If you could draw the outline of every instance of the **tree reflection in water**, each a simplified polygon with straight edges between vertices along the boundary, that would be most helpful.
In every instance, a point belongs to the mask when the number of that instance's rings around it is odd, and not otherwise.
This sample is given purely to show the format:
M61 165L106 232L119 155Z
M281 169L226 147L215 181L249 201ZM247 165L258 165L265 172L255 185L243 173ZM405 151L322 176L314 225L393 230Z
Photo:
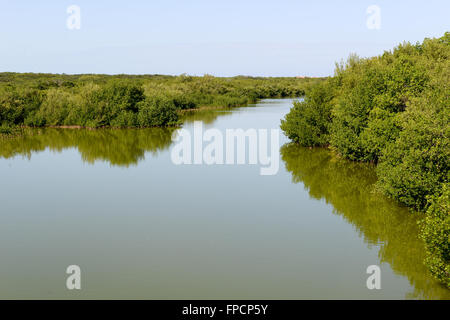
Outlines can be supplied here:
M286 144L281 149L281 155L287 171L291 173L293 182L303 184L313 199L323 199L333 206L334 213L341 216L355 227L368 245L380 245L379 255L380 263L387 262L395 273L406 277L414 288L414 292L409 293L407 298L450 299L450 292L432 279L423 263L425 253L422 242L418 237L418 228L417 223L421 218L421 214L411 212L406 208L402 207L379 193L375 189L376 176L374 165L347 161L339 158L327 149L319 148L310 149L301 147L295 144Z
M168 148L172 142L171 137L174 128L123 129L98 129L94 130L82 129L60 129L47 128L43 129L27 129L25 135L11 139L0 139L0 157L9 158L19 155L30 157L33 152L43 151L47 148L51 150L60 152L65 149L72 148L77 148L85 162L92 163L99 160L108 162L112 165L129 167L131 165L135 165L141 160L143 160L146 152L156 153Z

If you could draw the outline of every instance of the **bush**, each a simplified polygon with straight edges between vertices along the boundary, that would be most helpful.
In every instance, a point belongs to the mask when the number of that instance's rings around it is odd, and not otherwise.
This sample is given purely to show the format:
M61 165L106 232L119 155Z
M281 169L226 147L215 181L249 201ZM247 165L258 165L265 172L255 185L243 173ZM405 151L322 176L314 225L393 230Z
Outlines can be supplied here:
M332 95L330 81L325 84L320 84L311 89L304 101L300 102L294 102L294 106L291 110L281 122L281 128L288 138L298 143L303 146L322 146L329 143L329 128L331 120L331 107L330 102Z
M19 136L23 134L23 129L20 127L16 126L12 126L4 123L0 125L0 138L7 138Z
M36 90L27 88L7 87L0 91L0 123L6 123L10 125L18 125L23 124L26 118L38 110L46 94Z
M242 76L231 78L217 78L212 76L196 77L184 75L178 77L157 75L119 75L115 76L99 75L69 75L0 73L0 123L4 122L10 125L45 126L72 126L97 127L109 126L118 127L145 126L161 124L166 125L176 122L173 107L178 110L192 109L204 106L231 107L241 106L262 98L293 96L301 94L312 84L323 80L308 78L255 78ZM139 106L146 99L150 99L142 105L141 110ZM156 107L149 108L149 104ZM161 115L154 114L161 111Z
M137 117L137 122L140 127L165 126L172 126L178 124L178 116L177 109L174 103L170 99L156 98L148 98L141 102L138 106L139 111Z
M421 225L422 231L421 237L425 242L427 253L426 262L434 276L450 289L450 187L447 182L443 187L442 192L440 196L434 195L429 198L430 205L426 213L426 217Z
M427 211L427 218L424 223L423 231L430 254L427 262L433 274L447 286L449 282L448 265L448 208L440 204L449 198L445 195L448 182L450 150L449 140L450 128L450 102L448 93L450 92L450 33L447 32L441 39L425 39L423 43L414 45L405 43L379 57L364 59L351 56L346 64L339 64L333 78L308 91L304 102L295 104L280 126L288 137L304 146L312 146L330 144L331 148L344 157L352 160L377 162L378 187L387 195L416 210Z
M397 139L387 145L383 152L380 163L377 169L379 180L378 184L385 193L403 203L417 210L425 210L427 206L427 197L442 192L442 186L448 179L450 152L449 136L450 130L450 104L444 103L446 93L442 89L439 95L437 88L430 93L433 97L424 97L413 99L405 112L399 116L399 120L401 131Z
M25 121L27 125L38 126L48 125L55 126L64 124L64 120L67 118L69 110L72 106L71 97L72 97L69 93L64 91L60 89L55 89L53 88L48 90L45 98L42 102L40 108L33 113L29 115Z
M131 83L114 80L109 82L98 90L92 92L92 97L90 97L91 109L87 118L90 120L95 120L97 126L133 126L135 122L133 118L133 113L138 113L138 104L145 99L144 92L140 86Z

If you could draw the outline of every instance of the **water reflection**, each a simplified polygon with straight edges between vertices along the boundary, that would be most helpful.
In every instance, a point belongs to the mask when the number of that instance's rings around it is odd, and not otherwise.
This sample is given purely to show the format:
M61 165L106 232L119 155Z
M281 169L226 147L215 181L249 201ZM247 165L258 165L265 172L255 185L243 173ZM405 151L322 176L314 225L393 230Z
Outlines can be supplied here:
M0 139L0 157L8 159L20 155L31 158L32 153L43 151L47 149L60 152L69 148L77 148L85 162L92 163L99 160L108 162L112 165L126 167L137 164L143 160L146 152L156 153L169 148L172 142L171 135L176 128L119 129L98 129L94 130L80 129L67 129L47 128L33 129L27 128L24 135L17 137ZM224 109L208 109L185 112L182 117L184 123L191 123L195 121L201 121L205 124L213 124L219 116L222 117L233 114L231 108Z
M269 287L264 287L256 277L247 277L239 284L257 290L271 297L294 297L318 294L320 288L332 292L327 283L319 282L315 292L309 292L308 281L316 276L316 265L303 277L298 275L296 267L302 261L323 256L325 265L334 263L333 255L340 243L318 238L316 232L330 221L314 221L309 223L318 228L297 239L302 232L292 223L290 212L299 206L308 207L307 195L303 200L296 199L298 188L285 180L285 172L274 178L269 190L265 188L261 178L252 172L242 174L243 190L251 190L256 199L253 203L246 197L231 196L235 204L221 205L222 214L212 214L208 208L228 199L230 195L229 175L232 170L209 170L192 167L174 170L170 161L162 157L159 166L171 165L170 170L154 170L151 179L139 179L123 170L86 170L74 166L72 177L76 175L72 196L90 204L86 208L76 200L67 208L63 189L54 171L50 171L48 183L43 184L39 167L26 172L20 171L20 166L10 168L0 166L7 174L3 181L6 187L0 192L5 213L11 212L1 232L11 270L18 270L17 256L23 257L24 265L33 266L31 248L36 244L41 255L51 257L45 261L50 265L65 255L67 245L83 249L87 257L85 263L94 262L90 253L111 248L141 248L148 253L149 261L137 250L118 250L128 257L116 256L119 261L130 261L126 270L133 270L135 259L143 263L142 272L132 273L135 279L147 278L129 285L138 291L134 297L148 297L147 284L159 278L161 296L155 293L155 297L173 297L167 293L181 282L190 283L174 265L187 267L199 271L198 283L206 283L205 288L215 283L227 294L239 292L227 276L254 274L254 259L235 259L235 251L226 248L241 248L242 252L259 248L266 259L266 247L273 247L274 256L267 257L266 274L260 273ZM387 296L396 297L406 291L404 277L413 289L405 298L429 298L450 299L450 292L431 279L423 265L424 250L418 235L417 221L419 217L376 193L373 188L376 177L373 166L341 160L324 149L308 149L289 144L281 147L281 156L294 183L303 183L311 198L324 200L333 207L334 212L355 228L368 245L378 250L379 262L386 262L401 279L402 285L386 291ZM105 161L116 166L130 166L144 160L146 152L159 153L170 148L173 129L101 129L97 130L51 129L30 129L28 134L12 139L0 139L0 158L10 158L22 155L30 158L32 154L48 149L59 152L72 148L77 149L85 162ZM266 108L247 108L243 110L204 110L186 113L183 117L187 128L197 119L221 129L232 126L275 127L292 104L281 100L267 103ZM232 265L238 261L243 269L228 272L228 263L218 263L224 276L217 276L206 267L180 255L180 261L166 255L178 251L178 241L206 254L214 261L222 261L226 256ZM81 245L77 228L72 229L73 238L67 240L62 249L48 245L58 241L47 241L47 235L60 240L59 230L65 230L66 219L74 219L80 227L95 231L93 237L83 237ZM287 237L277 235L273 223L267 230L264 223L254 224L254 216L248 215L249 226L242 227L242 215L234 219L230 212L239 213L239 210L252 211L259 217L279 223L278 227ZM27 284L20 284L20 279L30 279L19 272L4 271L0 278L11 279L11 286L21 292L28 292ZM307 256L299 255L297 261L290 253L301 245L301 239L309 240ZM61 221L55 214L54 223L42 225L40 217L53 210L61 211ZM159 256L160 270L168 270L165 277L157 272L148 277L148 266L154 266L154 255ZM105 173L112 179L123 178L121 188L109 188L109 181L104 181ZM288 275L295 277L298 282L274 282ZM38 298L47 284L41 283L34 286ZM288 214L274 216L272 211L283 206ZM103 222L111 218L117 228L105 228ZM149 174L146 166L139 166L140 178ZM35 201L24 202L20 199L24 192ZM120 286L130 279L119 272ZM198 290L199 298L205 292L216 294L218 290ZM275 252L286 255L277 265ZM215 243L213 251L205 239L209 236ZM232 232L248 237L231 239ZM190 186L193 178L198 179L195 190ZM120 229L123 224L129 225L129 233ZM210 187L216 184L222 188L220 193ZM172 191L180 200L172 203ZM328 296L339 298L339 292L335 291ZM105 261L118 254L113 250L112 256L105 255ZM294 217L303 223L309 217ZM348 283L349 292L353 293L353 283ZM112 290L105 290L100 296L107 296ZM93 182L88 189L84 184L87 180ZM51 160L44 164L50 169L53 164ZM329 225L336 230L345 224L336 225ZM79 212L85 212L87 217L79 218ZM198 219L198 230L191 223ZM190 220L188 229L181 222ZM114 245L102 239L114 239ZM198 203L205 207L205 212L198 208ZM323 209L330 218L328 206ZM201 197L199 201L191 201L197 196ZM32 232L42 231L38 237ZM122 215L122 210L127 210L128 215ZM209 230L219 231L214 236ZM14 243L20 246L11 250ZM136 193L147 196L135 197Z
M202 121L206 125L214 123L220 115L221 118L225 116L229 116L233 114L233 108L217 108L215 109L201 109L197 110L187 111L182 114L182 119L184 123L191 123L195 121Z
M44 129L28 129L25 135L11 139L0 139L0 157L9 158L20 155L30 158L33 152L43 151L48 148L51 150L60 152L65 149L72 148L77 148L85 162L92 163L99 160L108 162L112 165L129 167L131 165L136 165L139 161L143 160L146 152L156 153L168 148L171 143L171 136L174 129L170 128L126 129L100 129L96 130L74 129L62 129L46 128Z
M406 277L414 288L414 292L408 294L406 298L450 299L450 292L431 279L423 263L424 251L422 243L418 236L417 220L421 218L419 214L413 214L404 208L375 192L374 187L376 176L372 165L346 161L338 158L326 149L317 148L313 149L303 148L293 144L285 144L280 151L287 171L292 174L292 179L294 183L302 182L312 198L323 199L333 206L334 213L341 216L355 227L369 246L380 245L379 255L380 263L388 262L395 273Z

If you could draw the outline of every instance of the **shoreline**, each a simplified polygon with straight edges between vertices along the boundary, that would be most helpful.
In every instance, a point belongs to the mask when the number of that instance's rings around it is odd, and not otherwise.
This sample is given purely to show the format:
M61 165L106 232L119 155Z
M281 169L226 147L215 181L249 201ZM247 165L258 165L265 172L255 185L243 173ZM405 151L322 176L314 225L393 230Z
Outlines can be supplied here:
M11 127L12 131L17 128L24 129L44 129L48 128L55 129L64 129L79 130L83 129L87 130L110 129L116 130L125 129L138 129L161 128L180 128L183 123L183 119L179 119L181 120L179 124L162 126L146 126L142 127L136 126L126 126L122 127L116 126L105 126L93 127L78 125L53 125L37 126L17 125ZM242 108L259 102L268 99L299 99L304 96L298 97L274 97L257 99L256 101L253 101L246 104L235 106L201 106L197 108L183 109L177 110L177 112L180 116L188 113L192 113L210 110L231 110L237 108ZM19 137L25 135L24 131L19 133L17 131L13 133L0 133L0 137L13 138Z

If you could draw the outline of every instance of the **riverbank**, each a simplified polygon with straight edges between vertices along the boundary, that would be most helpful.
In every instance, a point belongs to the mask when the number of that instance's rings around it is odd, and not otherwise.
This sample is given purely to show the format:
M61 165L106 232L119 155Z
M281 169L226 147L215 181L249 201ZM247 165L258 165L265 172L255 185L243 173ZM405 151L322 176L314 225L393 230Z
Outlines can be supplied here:
M175 128L180 127L183 120L187 115L203 112L222 110L231 110L234 108L244 107L250 104L246 103L248 104L243 105L239 105L231 107L229 106L201 106L196 108L186 109L181 109L176 111L179 117L177 121L167 125L143 126L97 126L97 127L77 125L48 125L40 126L14 125L10 125L6 124L0 127L0 137L12 138L24 134L24 129L42 128L65 129L83 129L87 130L108 129L142 129L155 127L164 128Z
M420 44L405 43L380 56L366 59L351 56L346 63L338 65L335 76L313 87L307 92L305 101L296 103L282 122L281 128L292 141L304 146L322 146L329 145L332 150L343 157L350 160L376 163L378 179L377 186L383 193L414 210L425 212L425 218L421 223L421 236L428 251L425 262L435 277L445 286L450 288L450 202L450 187L448 182L450 151L449 126L450 120L450 106L448 102L448 80L450 76L450 32L437 39L426 39Z
M12 126L4 124L0 126L0 138L13 138L19 136L23 134L23 128L19 126Z
M80 298L145 299L226 299L232 297L243 299L449 299L449 291L435 282L422 263L425 253L422 242L418 238L417 216L409 214L406 208L372 190L376 177L373 165L335 158L326 150L285 145L289 140L280 134L280 153L270 154L281 159L277 176L261 176L257 165L175 165L170 158L177 142L172 141L173 128L75 130L38 128L18 138L0 141L0 175L5 188L1 194L3 219L0 235L5 246L3 260L9 264L0 271L1 286L0 296L7 298L69 298L72 293L60 284L60 266L73 259L73 252L88 277L86 289L80 291ZM268 99L244 108L195 112L183 122L183 128L193 134L196 121L201 121L205 128L214 128L224 132L228 128L278 129L280 121L292 106L292 99ZM366 269L370 265L379 265L382 272L382 290L368 290ZM33 266L37 255L46 257L38 270ZM64 246L59 244L63 232Z
M248 77L218 78L210 76L197 77L185 76L128 76L28 74L0 73L0 124L9 126L85 128L112 127L128 128L133 127L156 127L177 126L179 122L179 114L185 110L192 110L219 106L224 107L236 107L246 105L264 98L298 96L303 94L308 87L323 80L319 78L254 78Z

